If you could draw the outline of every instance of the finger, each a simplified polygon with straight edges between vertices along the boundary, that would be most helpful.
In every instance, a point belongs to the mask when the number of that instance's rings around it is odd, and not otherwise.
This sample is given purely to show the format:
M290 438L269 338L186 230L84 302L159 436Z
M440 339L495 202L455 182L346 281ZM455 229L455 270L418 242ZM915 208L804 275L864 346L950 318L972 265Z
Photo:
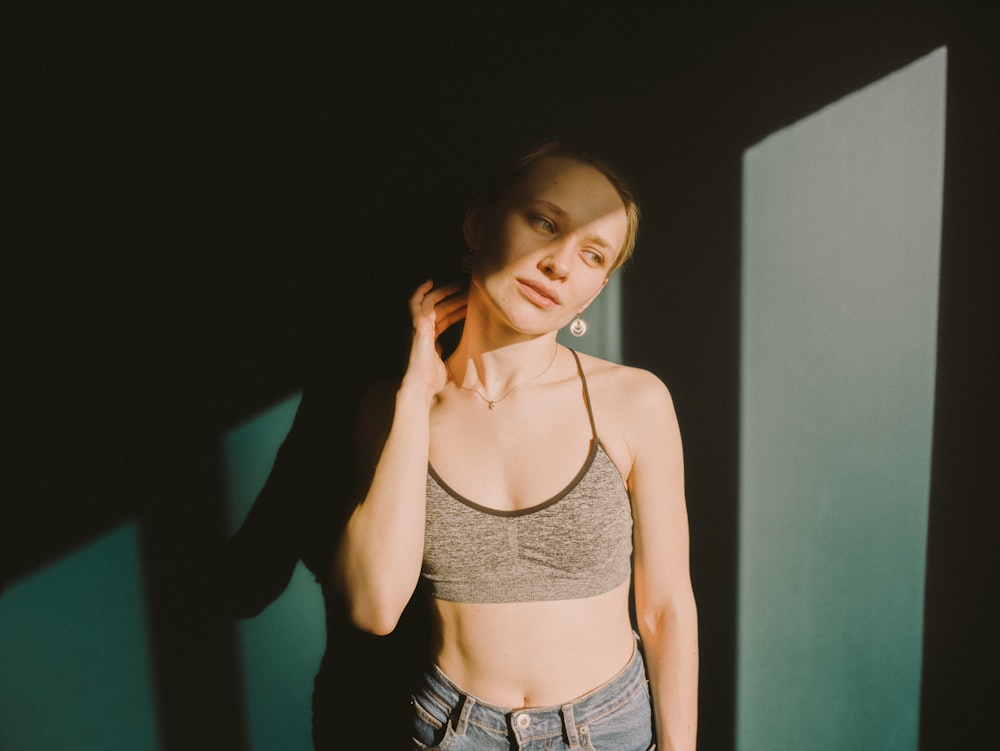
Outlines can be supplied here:
M443 291L447 291L449 294L436 298L436 305L441 306L464 304L468 298L468 292L459 288L453 291L449 288L439 288Z
M435 335L439 337L441 333L466 317L466 307L464 304L442 315L440 313L435 320Z
M453 281L437 287L434 291L435 293L439 293L443 296L448 296L454 294L462 289L463 285L462 281Z
M441 301L435 306L435 313L437 318L447 317L455 310L466 307L468 300L467 294L456 294Z
M462 289L462 284L459 282L453 282L439 287L426 293L422 301L425 306L430 305L435 306L447 299L457 295Z
M416 289L409 299L409 308L412 316L420 315L422 303L428 293L433 287L433 281L428 279L416 288Z

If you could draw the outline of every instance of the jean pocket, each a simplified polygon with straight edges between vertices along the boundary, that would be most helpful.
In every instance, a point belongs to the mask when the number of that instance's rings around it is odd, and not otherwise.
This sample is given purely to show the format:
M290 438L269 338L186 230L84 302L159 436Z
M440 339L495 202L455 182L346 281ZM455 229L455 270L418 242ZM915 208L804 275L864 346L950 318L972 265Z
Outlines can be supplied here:
M415 749L422 751L444 751L451 746L453 739L453 731L449 719L450 713L447 708L432 700L428 701L423 697L413 696L411 700L413 710L411 724L412 739Z
M644 686L636 690L611 712L587 722L580 727L579 731L582 748L586 751L653 751L655 747L652 712L648 691Z
M640 746L630 745L637 739L634 733L619 733L610 736L602 732L600 738L593 738L589 732L589 728L580 728L585 731L580 733L581 739L580 751L622 751L622 749L636 749L636 751L656 751L657 746L655 742L646 747L644 741Z

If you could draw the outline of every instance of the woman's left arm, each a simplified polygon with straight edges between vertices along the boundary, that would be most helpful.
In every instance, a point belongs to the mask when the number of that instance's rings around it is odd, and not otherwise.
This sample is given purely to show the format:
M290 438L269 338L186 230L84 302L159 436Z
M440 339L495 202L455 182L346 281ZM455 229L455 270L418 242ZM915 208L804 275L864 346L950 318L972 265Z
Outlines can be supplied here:
M698 631L696 607L690 578L688 521L684 489L683 452L676 416L669 392L659 379L646 371L632 371L631 377L638 379L629 392L627 439L632 457L628 483L632 500L636 612L639 630L645 653L656 718L657 748L661 751L694 751L696 746L698 677Z

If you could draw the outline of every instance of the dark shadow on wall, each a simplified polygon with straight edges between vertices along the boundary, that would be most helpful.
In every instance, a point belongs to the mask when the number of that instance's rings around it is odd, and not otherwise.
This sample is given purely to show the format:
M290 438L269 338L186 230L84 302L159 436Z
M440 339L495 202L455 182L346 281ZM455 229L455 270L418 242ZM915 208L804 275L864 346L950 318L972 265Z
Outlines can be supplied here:
M921 748L986 747L995 735L983 719L1000 698L995 678L1000 667L1000 648L995 637L1000 621L1000 548L996 541L1000 516L989 471L998 452L996 426L1000 420L1000 360L995 343L1000 327L1000 260L995 250L998 230L995 211L1000 161L995 139L1000 121L1000 55L992 42L1000 29L1000 14L994 9L955 27L949 51L945 185L934 444L933 448L926 590L921 725Z

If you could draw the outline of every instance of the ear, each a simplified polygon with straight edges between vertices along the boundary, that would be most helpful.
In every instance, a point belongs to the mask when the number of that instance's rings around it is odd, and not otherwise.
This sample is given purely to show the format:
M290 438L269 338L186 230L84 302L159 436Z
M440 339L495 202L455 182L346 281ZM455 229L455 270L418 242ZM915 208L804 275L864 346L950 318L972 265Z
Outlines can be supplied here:
M485 221L486 206L484 200L476 198L470 205L466 211L463 223L463 238L468 248L473 251L481 249L482 244L482 240L484 233L483 225Z

